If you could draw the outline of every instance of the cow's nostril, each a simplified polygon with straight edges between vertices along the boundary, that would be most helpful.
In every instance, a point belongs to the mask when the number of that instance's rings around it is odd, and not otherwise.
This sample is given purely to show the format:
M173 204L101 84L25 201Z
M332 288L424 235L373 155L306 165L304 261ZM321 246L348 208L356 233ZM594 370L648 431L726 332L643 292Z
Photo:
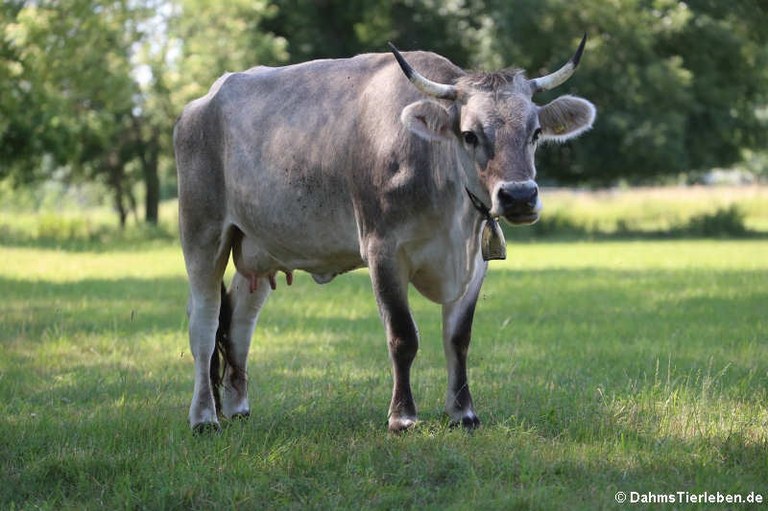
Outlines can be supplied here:
M527 208L531 210L536 207L538 200L538 190L536 186L530 186L526 185L514 184L515 185L501 187L498 191L498 200L503 209L512 209Z
M532 209L536 207L538 200L538 192L537 188L533 188L527 201L527 206Z
M501 205L505 207L511 206L515 201L512 192L503 187L498 190L498 198Z

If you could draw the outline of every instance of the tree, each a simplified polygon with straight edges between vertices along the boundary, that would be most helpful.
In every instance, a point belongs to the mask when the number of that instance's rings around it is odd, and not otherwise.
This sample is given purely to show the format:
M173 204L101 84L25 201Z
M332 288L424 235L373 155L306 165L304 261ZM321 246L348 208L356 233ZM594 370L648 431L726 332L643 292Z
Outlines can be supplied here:
M768 126L757 114L757 109L768 105L768 5L758 0L737 0L723 3L712 0L690 0L687 5L691 15L683 30L671 34L659 44L664 52L679 54L685 67L691 70L693 77L691 85L694 102L688 114L685 144L688 149L690 166L697 169L706 169L718 166L727 166L742 159L744 149L764 149L768 144Z
M285 41L257 29L261 20L275 10L265 2L233 1L225 4L209 0L44 0L3 4L0 55L0 82L6 89L0 99L0 177L12 176L17 182L32 182L56 173L70 180L100 180L110 189L121 226L125 224L129 211L136 209L135 184L140 181L144 183L145 221L157 224L161 167L172 168L172 125L185 103L204 93L217 76L227 70L239 70L260 63L274 63L286 60Z
M264 20L263 29L286 38L291 63L320 58L335 58L355 55L360 53L387 51L386 42L391 40L406 49L429 49L449 56L461 64L467 61L473 49L473 35L477 29L472 12L475 2L438 2L431 0L396 0L392 1L370 0L276 0L271 3L278 8L275 16Z
M575 143L543 150L541 167L546 175L562 182L585 182L609 183L621 178L637 181L690 170L731 165L741 159L743 149L765 147L767 130L755 114L758 108L768 104L768 81L765 74L768 49L764 27L768 25L766 10L758 0L719 2L715 0L594 0L588 3L563 0L522 0L514 3L488 0L487 8L495 13L488 25L486 50L478 55L480 62L496 65L513 63L538 73L559 66L570 53L584 30L590 37L581 69L565 88L592 99L598 105L598 119L592 133ZM552 96L542 95L542 101Z
M134 97L138 91L131 77L130 50L137 37L133 23L134 15L128 0L118 1L63 0L26 3L11 12L14 18L3 25L5 47L14 59L10 68L14 73L11 83L16 92L12 100L2 105L8 120L2 135L4 174L13 173L22 181L38 177L29 170L66 170L69 179L101 180L112 190L114 203L122 226L132 205L131 178L126 169L135 145L131 135L131 119ZM51 162L46 167L40 164L45 161Z
M36 152L35 139L32 135L37 123L28 115L23 114L29 112L32 102L31 84L21 78L24 73L21 50L13 41L16 30L13 23L22 7L22 2L3 2L0 6L0 178L5 178L13 172L20 175L27 174L20 171L20 165L10 165L15 159L29 161ZM34 168L38 165L30 165Z

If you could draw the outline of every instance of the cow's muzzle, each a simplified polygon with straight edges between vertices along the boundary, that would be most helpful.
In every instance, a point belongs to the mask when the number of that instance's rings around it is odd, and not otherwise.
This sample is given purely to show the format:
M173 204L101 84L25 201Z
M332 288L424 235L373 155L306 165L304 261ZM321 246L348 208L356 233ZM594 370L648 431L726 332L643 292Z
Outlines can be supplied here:
M497 190L495 200L495 209L499 216L503 217L510 223L514 225L524 225L531 224L537 221L542 207L537 184L531 180L520 182L509 182L501 184Z

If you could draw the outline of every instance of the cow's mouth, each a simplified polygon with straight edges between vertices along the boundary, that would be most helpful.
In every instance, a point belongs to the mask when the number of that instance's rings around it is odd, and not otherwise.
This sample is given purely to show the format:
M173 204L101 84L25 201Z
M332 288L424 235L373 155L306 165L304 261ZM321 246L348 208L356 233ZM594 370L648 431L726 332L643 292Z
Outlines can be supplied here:
M516 226L530 225L533 224L539 220L540 215L534 211L530 213L524 213L526 214L517 213L505 215L504 218L509 224Z
M535 223L539 218L539 214L542 208L538 186L532 179L525 181L511 181L502 183L496 186L493 196L494 200L493 211L502 216L510 225L529 225Z

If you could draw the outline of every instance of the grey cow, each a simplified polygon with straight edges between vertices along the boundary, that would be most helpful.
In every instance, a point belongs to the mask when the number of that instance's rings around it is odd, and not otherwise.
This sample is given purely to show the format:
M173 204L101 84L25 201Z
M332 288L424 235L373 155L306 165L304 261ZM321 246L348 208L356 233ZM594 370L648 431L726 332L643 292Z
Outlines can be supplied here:
M586 35L574 56L560 70L541 78L527 79L521 70L469 74L437 54L424 52L361 55L347 59L314 61L278 68L260 67L220 77L205 96L187 104L175 127L174 140L178 177L181 239L190 286L189 334L194 363L194 389L188 420L194 431L219 428L218 414L226 418L249 415L246 378L248 350L259 312L276 284L274 275L283 271L290 283L294 269L309 272L319 284L354 268L368 267L381 318L385 326L394 382L388 421L390 431L401 431L416 424L417 413L410 385L410 369L418 348L418 333L408 305L407 290L409 282L427 298L443 306L443 346L449 370L445 409L452 422L472 429L479 425L468 386L466 364L474 310L490 257L504 257L496 219L502 217L512 224L529 224L538 220L541 204L535 179L534 154L538 141L565 141L591 128L596 108L584 99L565 95L541 107L531 101L534 93L560 85L573 74L584 48ZM231 253L237 271L227 292L222 292L222 279ZM222 381L218 380L216 344L225 352Z

